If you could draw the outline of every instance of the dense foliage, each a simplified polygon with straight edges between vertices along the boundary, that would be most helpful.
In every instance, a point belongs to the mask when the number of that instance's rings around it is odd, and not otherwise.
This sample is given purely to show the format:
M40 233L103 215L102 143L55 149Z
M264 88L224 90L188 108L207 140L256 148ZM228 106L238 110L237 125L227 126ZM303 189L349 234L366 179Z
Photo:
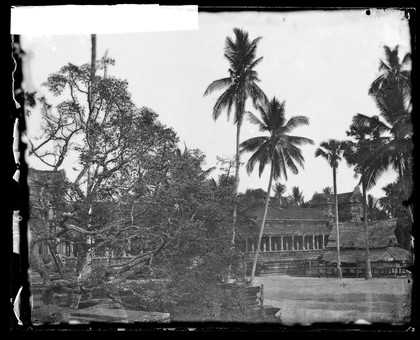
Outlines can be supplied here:
M30 223L38 245L47 243L61 275L61 288L67 285L78 292L87 290L113 297L127 278L166 279L170 284L164 292L171 292L170 301L176 301L176 296L186 291L196 292L198 301L206 301L204 297L226 278L228 269L231 276L242 276L239 252L230 244L234 181L227 181L229 174L219 179L221 186L208 179L208 170L204 170L205 156L198 150L186 148L183 153L177 148L178 138L173 130L161 124L156 113L147 108L137 108L131 100L127 82L109 75L108 68L115 63L112 59L105 57L97 62L93 79L88 65L79 66L68 64L49 77L44 85L62 101L57 104L49 104L46 97L32 96L33 102L27 113L32 114L33 109L41 109L43 121L41 136L31 137L30 155L44 163L50 170L51 181L45 183L37 171L33 171L34 191ZM78 284L73 283L76 278L64 269L56 252L56 245L65 240L76 246ZM71 180L60 170L69 159L73 159L73 169L76 174ZM43 271L42 264L46 262L37 260L36 270ZM159 297L167 296L155 286ZM52 290L60 289L56 284L50 286ZM120 262L110 261L111 255ZM35 246L33 256L38 254Z

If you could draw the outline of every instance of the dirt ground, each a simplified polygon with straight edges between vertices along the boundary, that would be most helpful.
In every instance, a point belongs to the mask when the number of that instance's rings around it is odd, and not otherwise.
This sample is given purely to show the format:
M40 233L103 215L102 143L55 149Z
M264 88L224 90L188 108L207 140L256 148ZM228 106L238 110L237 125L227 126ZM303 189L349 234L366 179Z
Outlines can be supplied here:
M321 278L293 277L285 275L269 275L255 278L254 285L264 285L264 304L281 308L279 313L282 325L308 325L318 322L329 322L352 323L362 320L372 323L384 323L397 325L410 323L412 279L408 277L400 278L375 278L368 280L361 278Z

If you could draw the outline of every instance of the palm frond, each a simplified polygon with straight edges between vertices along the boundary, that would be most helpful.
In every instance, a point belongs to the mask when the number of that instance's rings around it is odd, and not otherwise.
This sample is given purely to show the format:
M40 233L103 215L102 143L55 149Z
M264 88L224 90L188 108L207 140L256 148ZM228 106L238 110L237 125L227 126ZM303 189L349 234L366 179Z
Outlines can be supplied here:
M267 125L262 122L261 121L260 119L250 112L246 112L248 113L248 120L253 124L257 125L259 129L259 131L267 131L268 129Z
M352 123L356 129L368 131L372 131L370 132L376 131L380 133L386 132L390 130L390 129L391 128L381 121L380 120L378 116L372 116L372 117L357 113L353 118Z
M284 135L283 139L287 142L296 145L300 145L309 144L313 145L314 143L315 142L311 139L305 137L297 136Z
M240 92L235 94L235 107L234 124L242 124L244 114L245 110L246 95L244 92Z
M392 69L384 62L384 61L380 60L379 72L380 71L388 71Z
M268 141L265 141L264 143L260 145L256 151L252 154L247 163L246 166L247 173L250 174L253 170L256 164L258 163L263 163L264 167L260 164L259 175L260 177L262 172L261 169L261 165L262 167L262 171L269 158L269 154L266 146L267 146Z
M230 116L230 109L235 99L235 92L232 86L220 95L215 104L213 108L213 120L217 120L221 113L223 109L228 107L229 109L227 112L228 120Z
M297 127L304 125L309 125L309 118L305 116L293 116L295 117L291 117L285 125L284 124L283 130L285 133L289 133L294 129Z
M404 65L408 64L411 60L411 53L406 53L405 56L404 56L402 61L401 64Z
M283 150L283 156L288 169L289 169L294 173L292 174L296 174L298 173L298 169L294 162L290 152L284 152ZM302 167L303 166L303 162L301 162Z
M247 92L252 101L253 106L257 109L259 105L259 104L264 105L265 105L268 100L267 96L266 95L260 87L254 82L251 82L247 84Z
M255 137L248 139L240 144L240 152L241 154L247 152L253 152L259 148L270 139L269 138L268 136L258 136L260 137Z
M315 157L319 157L320 156L328 160L328 155L325 151L320 148L317 148L315 152Z
M294 161L298 163L298 165L304 168L304 158L302 155L301 149L290 143L286 143L286 144L283 148L285 154L289 155Z
M248 69L252 69L251 70L259 64L263 59L263 57L259 57L259 58L252 62L248 67Z
M230 77L228 78L224 78L217 80L213 81L207 88L204 93L203 96L206 96L210 94L215 91L223 89L230 86L232 83L232 81Z

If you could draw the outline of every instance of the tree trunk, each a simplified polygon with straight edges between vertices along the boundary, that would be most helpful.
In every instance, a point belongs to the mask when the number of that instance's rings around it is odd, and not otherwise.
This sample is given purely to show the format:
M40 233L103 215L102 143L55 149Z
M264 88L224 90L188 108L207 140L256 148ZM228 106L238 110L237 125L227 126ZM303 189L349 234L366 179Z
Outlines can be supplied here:
M272 184L273 175L274 169L274 164L275 163L271 162L271 169L270 173L269 182L266 199L264 213L261 225L258 241L253 263L251 274L250 285L254 284L253 283L258 257L259 252L263 233L267 214L269 204L270 196L270 191Z
M404 176L401 164L401 158L398 162L398 168L399 176L401 180L401 184L405 199L408 201L409 197L404 183L403 174ZM413 224L413 221L414 223L412 210L410 204L407 205L410 219Z
M340 253L340 247L339 230L339 226L338 205L337 185L336 180L336 169L337 168L333 167L333 181L334 189L335 209L335 214L336 230L337 238L336 242L337 244L337 274L338 278L342 278L341 262Z
M234 196L235 198L233 210L233 224L232 241L231 241L233 246L235 242L236 233L237 213L238 204L237 200L239 181L240 158L239 148L240 140L240 136L241 122L238 121L237 125L236 146L235 168L235 175Z
M49 241L47 244L47 245L50 251L52 257L56 266L61 279L65 279L61 266L61 264L59 260L56 255L55 251L55 247L53 248L50 243Z
M96 66L96 34L92 34L91 37L91 65L90 76L90 80L89 95L88 93L89 99L89 113L91 114L93 110L93 101L92 94L93 82L95 74Z
M364 222L365 232L366 252L366 274L365 279L367 280L372 278L371 265L369 255L369 231L368 227L367 210L367 204L366 189L366 185L362 182L363 201L364 201L363 207L364 213Z

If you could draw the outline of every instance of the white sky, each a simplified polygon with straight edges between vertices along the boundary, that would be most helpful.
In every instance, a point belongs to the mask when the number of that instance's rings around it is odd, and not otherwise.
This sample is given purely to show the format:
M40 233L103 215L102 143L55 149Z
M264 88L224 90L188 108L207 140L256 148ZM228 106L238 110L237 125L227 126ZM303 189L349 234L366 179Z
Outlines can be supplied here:
M97 34L97 58L101 57L107 49L117 65L108 71L113 74L128 81L133 100L139 107L146 106L158 113L160 121L177 132L181 140L180 147L185 142L189 148L199 148L206 154L208 167L216 165L216 156L234 155L236 130L232 120L228 122L224 112L216 122L212 118L212 108L221 91L203 98L204 91L212 81L228 76L229 64L222 54L226 36L233 36L233 28L238 27L248 31L251 39L262 36L257 49L257 57L264 56L263 61L255 68L261 80L259 84L271 100L273 96L286 101L286 118L296 115L307 115L311 121L309 126L295 129L294 134L312 138L316 144L302 147L306 167L300 170L298 175L289 174L286 186L290 194L292 186L299 186L308 201L315 191L319 192L326 186L332 186L332 170L324 159L314 157L314 153L320 142L332 138L343 139L355 113L370 115L380 114L373 101L367 94L369 86L378 75L379 59L384 58L383 45L393 47L398 44L401 56L410 51L410 38L408 24L400 11L372 11L368 17L363 10L342 11L199 13L199 30L118 34ZM26 86L27 90L37 90L41 94L47 94L46 89L39 86L48 76L67 63L82 64L90 61L90 35L54 35L52 30L49 35L23 35L23 48L27 55L28 76ZM268 166L260 179L257 172L248 177L243 165L240 174L240 192L250 188L267 189L269 170ZM338 193L353 190L359 180L353 178L353 172L343 160L338 169ZM396 178L395 171L390 171L382 176L376 187L369 192L376 197L384 196L381 188ZM247 119L242 126L241 141L261 134ZM30 131L35 131L39 126L35 118L28 123ZM246 163L250 154L242 155L242 161ZM256 113L249 102L247 109ZM65 168L71 178L70 167Z

